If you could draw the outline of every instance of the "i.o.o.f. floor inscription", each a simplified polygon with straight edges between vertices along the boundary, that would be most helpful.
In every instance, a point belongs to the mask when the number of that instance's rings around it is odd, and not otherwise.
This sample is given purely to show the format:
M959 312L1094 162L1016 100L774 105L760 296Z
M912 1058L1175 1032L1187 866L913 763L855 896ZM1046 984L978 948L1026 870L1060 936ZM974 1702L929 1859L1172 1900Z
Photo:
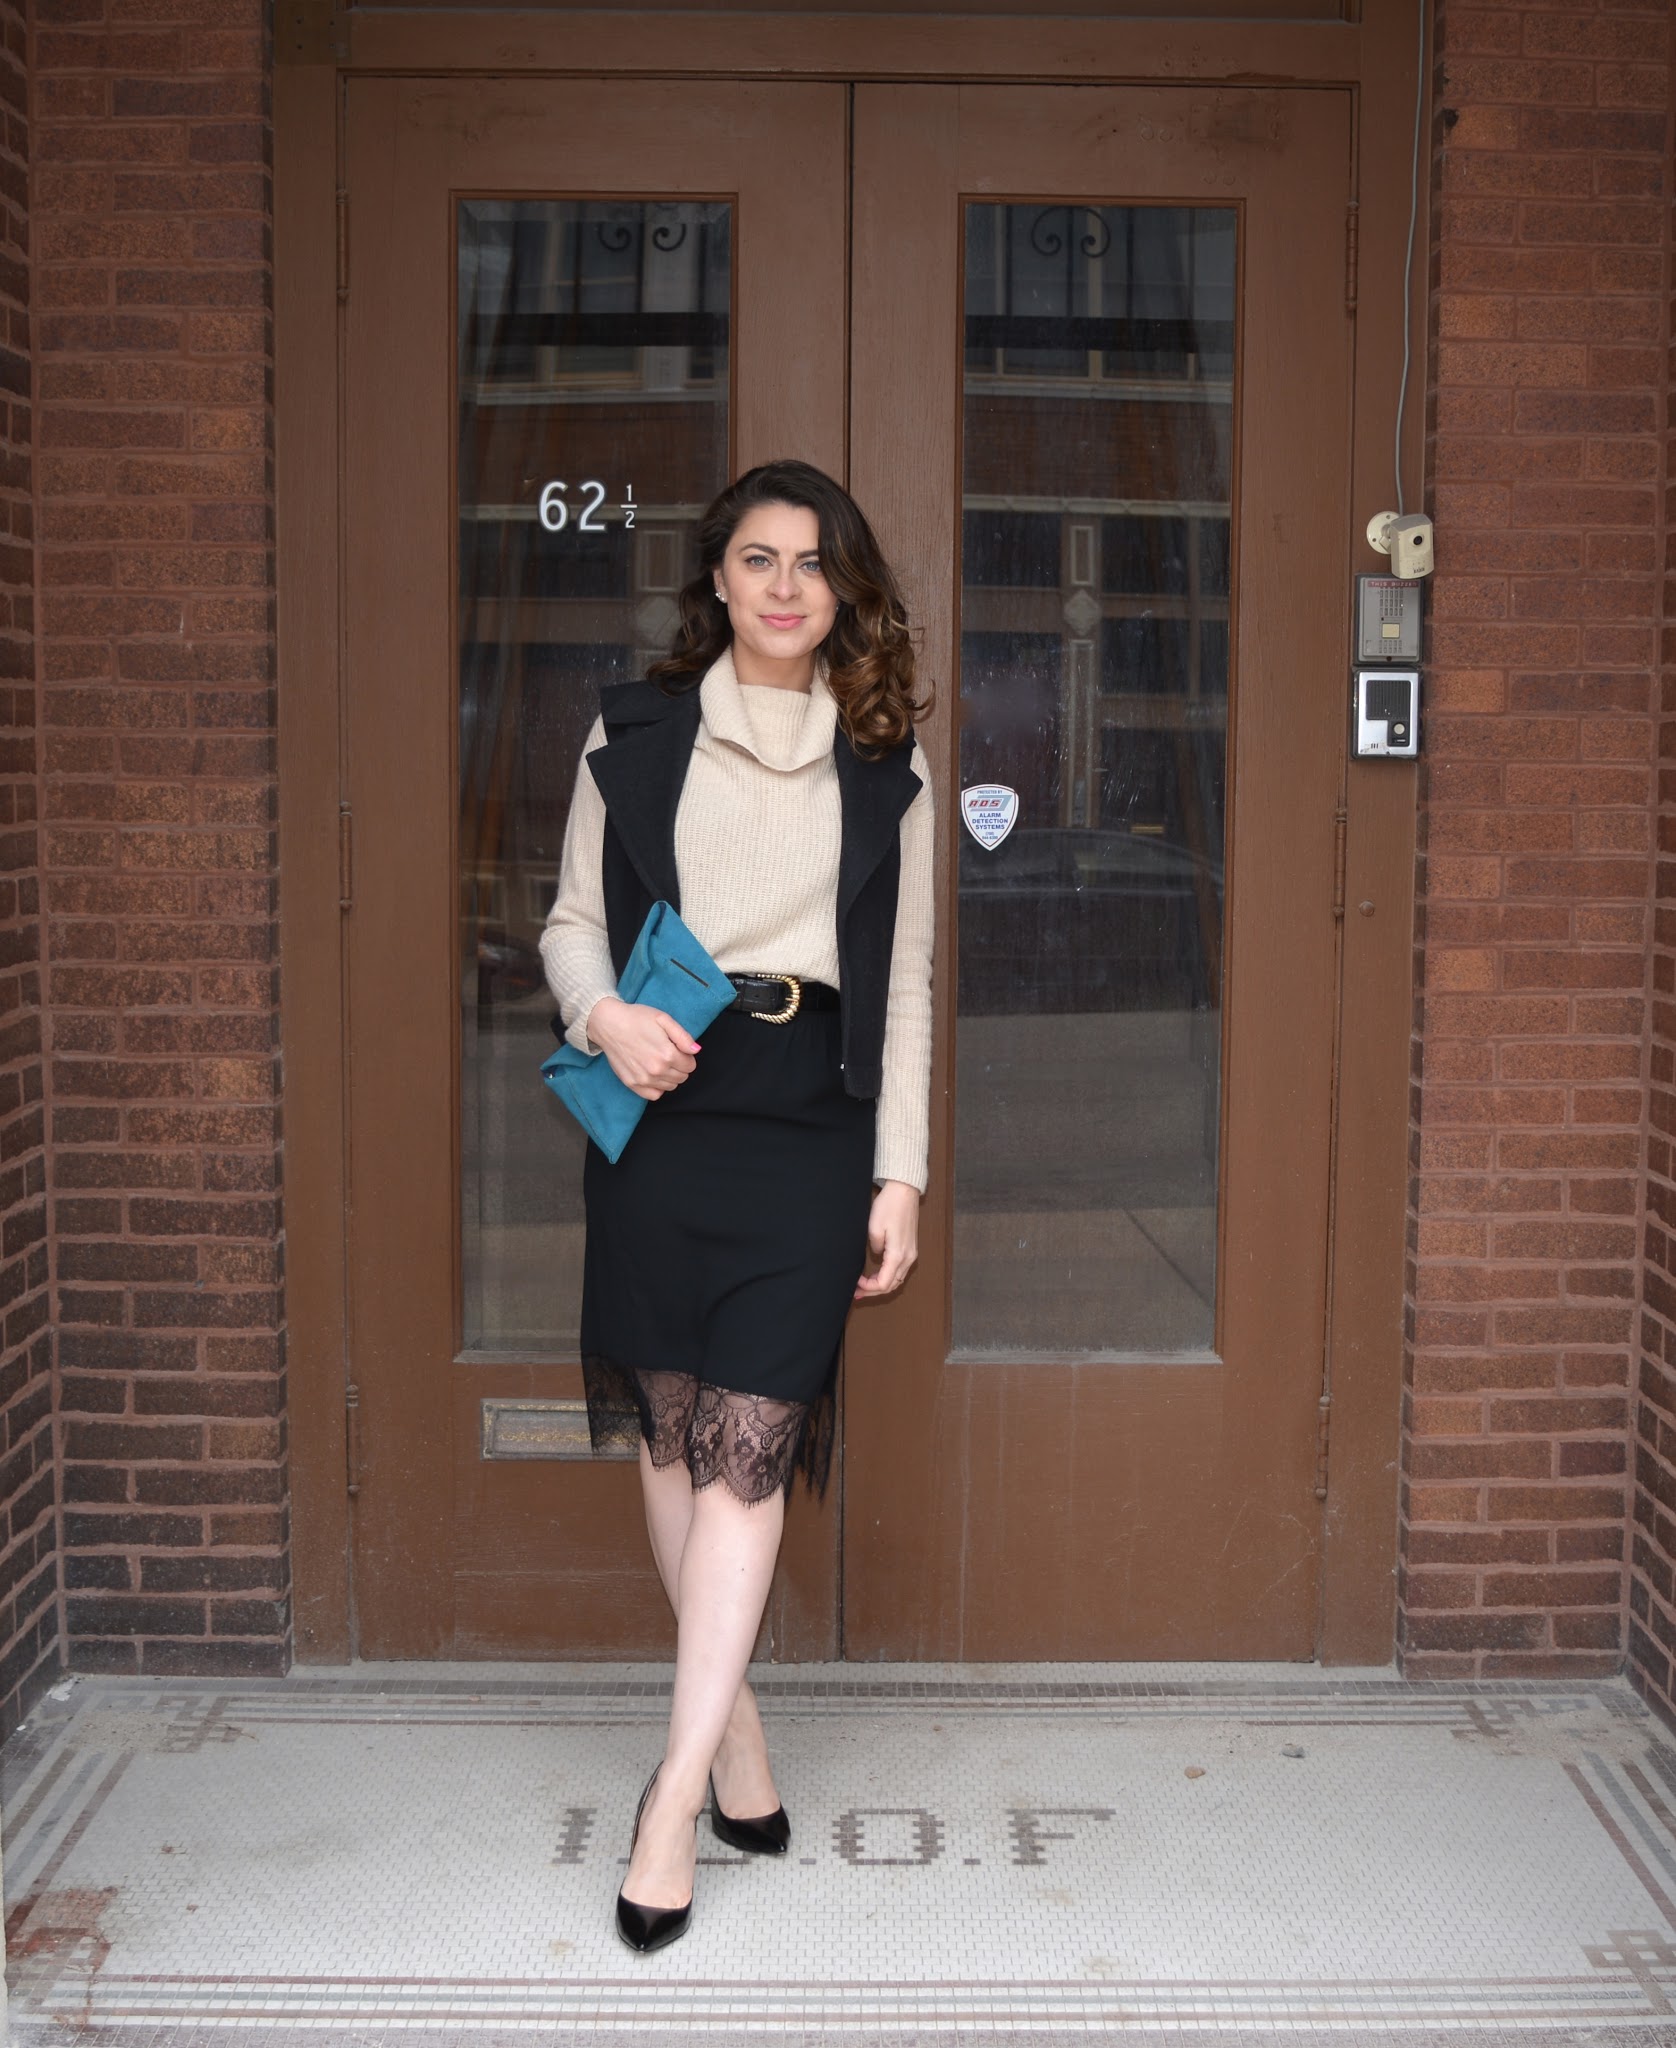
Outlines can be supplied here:
M1676 2044L1676 1754L1623 1685L1437 1684L1279 1668L828 1669L760 1672L758 1690L794 1838L786 1859L739 1857L704 1831L692 1933L655 1957L631 1957L611 1932L635 1798L661 1747L668 1674L622 1669L337 1674L232 1686L77 1680L42 1706L4 1751L7 1903L15 2040L159 2043L301 2040L480 2042L562 2031L607 2038L964 2039L1204 2030L1411 2036L1604 2028Z

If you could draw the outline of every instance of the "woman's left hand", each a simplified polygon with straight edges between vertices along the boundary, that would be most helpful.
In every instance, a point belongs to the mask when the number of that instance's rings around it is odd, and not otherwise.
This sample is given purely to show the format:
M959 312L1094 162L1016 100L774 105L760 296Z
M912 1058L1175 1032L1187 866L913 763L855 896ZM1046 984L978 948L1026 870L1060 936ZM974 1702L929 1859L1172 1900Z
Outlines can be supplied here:
M860 1277L855 1290L855 1299L878 1298L891 1294L903 1283L917 1260L917 1233L920 1193L912 1184L887 1179L874 1194L869 1220L868 1241L870 1257L878 1262L875 1270Z

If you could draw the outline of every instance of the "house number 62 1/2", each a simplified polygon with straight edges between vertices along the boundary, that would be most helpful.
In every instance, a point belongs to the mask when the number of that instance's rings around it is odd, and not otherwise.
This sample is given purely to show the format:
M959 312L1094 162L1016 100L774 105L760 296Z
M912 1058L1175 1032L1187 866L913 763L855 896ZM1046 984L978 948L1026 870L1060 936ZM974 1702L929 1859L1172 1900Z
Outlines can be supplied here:
M544 528L554 533L563 532L571 522L571 507L565 495L569 487L565 481L554 480L543 486L538 502L538 517ZM585 480L577 487L584 500L575 519L576 530L583 532L605 532L607 525L598 515L607 495L607 485L597 480ZM634 501L633 486L625 486L625 500L619 508L623 513L625 528L633 529L637 508Z

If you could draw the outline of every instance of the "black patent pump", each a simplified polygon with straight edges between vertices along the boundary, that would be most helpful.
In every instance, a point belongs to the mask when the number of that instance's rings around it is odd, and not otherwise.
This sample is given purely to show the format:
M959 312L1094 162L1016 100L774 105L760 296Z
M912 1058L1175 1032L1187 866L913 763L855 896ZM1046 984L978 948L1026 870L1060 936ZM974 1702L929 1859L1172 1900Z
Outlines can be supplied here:
M691 1920L692 1902L677 1908L660 1908L643 1906L631 1900L619 1889L616 1904L616 1923L619 1937L636 1952L647 1953L672 1943L686 1932ZM637 1842L640 1823L661 1763L648 1780L637 1807L631 1839L631 1859Z
M729 1846L749 1854L784 1855L789 1847L791 1826L782 1803L771 1815L756 1818L740 1819L727 1816L720 1807L712 1777L710 1784L711 1825L715 1836Z

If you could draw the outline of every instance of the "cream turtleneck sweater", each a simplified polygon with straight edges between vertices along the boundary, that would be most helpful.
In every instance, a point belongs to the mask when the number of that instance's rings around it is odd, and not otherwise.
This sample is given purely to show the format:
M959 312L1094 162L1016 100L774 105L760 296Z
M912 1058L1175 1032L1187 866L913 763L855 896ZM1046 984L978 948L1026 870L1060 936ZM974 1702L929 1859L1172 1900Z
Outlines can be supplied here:
M835 905L841 834L840 796L833 752L838 707L819 668L809 692L740 683L727 653L701 679L701 721L677 811L675 838L683 920L724 971L781 971L839 986ZM874 1178L905 1181L924 1193L927 1183L933 929L933 797L929 765L916 740L911 765L923 784L901 823L901 868L878 1105ZM603 719L596 719L585 742L563 847L559 888L540 942L547 979L565 1017L567 1041L584 1052L597 1052L585 1029L593 1005L616 988L604 914L601 876L605 806L584 756L605 742Z

